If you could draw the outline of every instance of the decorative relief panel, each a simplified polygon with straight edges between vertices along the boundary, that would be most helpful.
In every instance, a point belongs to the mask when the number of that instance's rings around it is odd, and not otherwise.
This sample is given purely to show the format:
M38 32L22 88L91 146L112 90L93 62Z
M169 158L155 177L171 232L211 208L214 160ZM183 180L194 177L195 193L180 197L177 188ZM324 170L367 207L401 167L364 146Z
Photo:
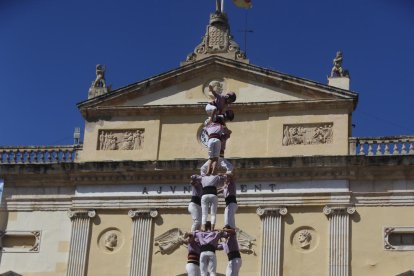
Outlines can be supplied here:
M324 144L333 143L333 123L318 123L316 124L299 124L283 125L283 138L282 142L284 146L295 145L301 145Z
M38 253L40 249L41 231L11 231L5 230L7 231L0 231L0 246L1 252L10 253Z
M187 246L188 242L184 231L178 228L173 228L158 236L154 240L154 245L158 247L158 250L156 250L155 254L159 253L164 254L170 255L182 245ZM253 248L255 244L256 239L241 229L237 229L236 234L240 252L244 254L252 254L256 255L256 254Z
M99 130L98 137L98 146L97 150L139 150L143 148L144 139L144 135L145 129L119 129L117 130Z

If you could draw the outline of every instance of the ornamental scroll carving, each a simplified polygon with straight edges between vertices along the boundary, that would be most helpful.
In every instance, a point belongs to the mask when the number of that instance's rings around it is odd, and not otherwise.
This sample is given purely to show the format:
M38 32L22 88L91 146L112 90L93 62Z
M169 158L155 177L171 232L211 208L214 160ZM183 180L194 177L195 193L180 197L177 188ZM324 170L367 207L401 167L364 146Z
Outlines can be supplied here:
M333 143L333 123L319 123L317 124L300 124L284 125L283 130L283 138L282 143L284 146L295 145L303 145L324 144Z
M145 129L124 129L120 130L100 130L98 134L98 150L139 150L143 148L144 136Z
M158 250L154 254L161 253L162 255L166 254L169 255L175 252L181 245L187 247L188 242L188 238L185 231L181 229L177 228L173 228L169 230L158 236L154 240L154 246L158 246ZM244 254L251 254L256 255L254 248L256 239L252 236L246 232L240 229L236 229L236 235L240 252Z

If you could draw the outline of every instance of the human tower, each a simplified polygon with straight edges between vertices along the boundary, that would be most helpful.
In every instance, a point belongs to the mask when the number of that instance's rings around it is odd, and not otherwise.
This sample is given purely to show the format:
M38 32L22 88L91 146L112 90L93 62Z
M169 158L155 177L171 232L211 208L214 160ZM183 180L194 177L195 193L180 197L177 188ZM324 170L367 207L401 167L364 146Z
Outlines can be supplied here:
M215 251L217 250L224 250L228 258L228 263L226 271L226 276L238 276L241 265L241 258L238 244L236 236L235 213L238 208L236 198L236 187L233 175L233 165L224 158L224 154L226 142L232 132L226 127L226 122L234 120L234 115L233 111L227 109L229 104L234 103L236 99L236 95L233 91L226 94L219 94L216 86L209 85L209 90L214 97L214 100L206 105L206 110L208 117L204 124L204 130L208 135L208 159L200 170L200 175L191 175L192 195L191 202L189 203L188 210L192 217L192 222L191 233L187 233L188 239L188 256L186 269L189 276L216 276L216 270L217 261ZM224 227L220 230L216 230L216 217L218 202L218 194L222 194L226 204L224 215ZM227 173L217 173L218 167L225 169ZM207 220L210 213L210 221Z

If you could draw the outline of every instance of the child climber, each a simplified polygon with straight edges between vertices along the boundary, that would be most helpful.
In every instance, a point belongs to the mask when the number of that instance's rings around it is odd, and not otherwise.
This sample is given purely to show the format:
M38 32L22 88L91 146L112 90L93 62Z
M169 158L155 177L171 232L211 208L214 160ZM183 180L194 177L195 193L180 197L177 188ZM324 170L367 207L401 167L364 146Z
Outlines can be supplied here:
M236 95L234 92L230 92L224 95L217 93L212 85L209 85L209 90L213 95L215 98L213 101L207 104L205 109L212 122L214 120L216 115L218 115L222 114L227 105L236 101Z

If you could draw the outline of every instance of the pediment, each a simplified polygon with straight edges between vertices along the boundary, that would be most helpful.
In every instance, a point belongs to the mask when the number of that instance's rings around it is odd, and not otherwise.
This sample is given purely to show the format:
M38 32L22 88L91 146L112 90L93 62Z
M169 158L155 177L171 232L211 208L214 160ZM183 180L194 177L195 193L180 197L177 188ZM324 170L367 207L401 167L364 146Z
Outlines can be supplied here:
M324 100L337 101L350 100L355 107L358 98L356 93L284 74L252 65L239 62L220 57L214 56L179 68L116 90L104 95L79 103L78 107L82 110L90 108L109 107L127 108L140 107L149 108L153 107L177 105L181 106L196 105L211 101L206 86L212 81L217 80L223 84L223 91L234 91L237 95L237 104L257 103L294 102L302 102Z

